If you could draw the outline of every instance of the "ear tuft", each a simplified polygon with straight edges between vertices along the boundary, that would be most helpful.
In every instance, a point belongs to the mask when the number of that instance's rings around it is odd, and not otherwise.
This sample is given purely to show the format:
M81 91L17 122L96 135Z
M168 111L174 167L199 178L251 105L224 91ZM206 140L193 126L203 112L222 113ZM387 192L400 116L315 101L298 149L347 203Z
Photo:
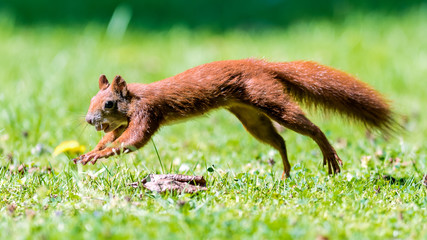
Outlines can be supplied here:
M103 73L99 78L99 89L102 90L103 90L109 87L110 84L109 83L105 75Z
M124 79L119 75L117 75L114 79L111 85L112 85L112 90L118 93L123 97L125 97L126 96L128 92L127 91L127 85Z

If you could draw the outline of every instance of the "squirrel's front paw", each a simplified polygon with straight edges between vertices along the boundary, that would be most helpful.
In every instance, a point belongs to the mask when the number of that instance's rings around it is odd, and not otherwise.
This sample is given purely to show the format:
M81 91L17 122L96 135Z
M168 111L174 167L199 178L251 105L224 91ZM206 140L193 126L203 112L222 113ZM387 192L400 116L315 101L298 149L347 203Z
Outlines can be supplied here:
M85 165L90 162L93 164L95 164L99 158L107 158L113 155L117 154L118 150L114 148L105 148L107 149L99 150L93 150L93 151L80 156L74 159L73 160L75 164L80 163L84 165Z
M95 164L97 160L102 156L96 152L92 153L89 153L85 154L73 159L73 161L75 164L80 163L84 165L85 165L90 162L93 164Z
M83 155L81 155L71 160L75 163L73 164L75 164L79 163L83 158L85 155L84 153Z

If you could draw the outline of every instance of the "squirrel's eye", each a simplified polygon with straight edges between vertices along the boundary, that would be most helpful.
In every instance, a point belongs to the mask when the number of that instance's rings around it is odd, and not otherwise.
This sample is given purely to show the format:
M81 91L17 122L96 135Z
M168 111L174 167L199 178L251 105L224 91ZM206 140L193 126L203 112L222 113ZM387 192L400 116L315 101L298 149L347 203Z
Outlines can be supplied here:
M104 106L105 109L108 109L113 107L114 106L114 102L112 101L107 101Z

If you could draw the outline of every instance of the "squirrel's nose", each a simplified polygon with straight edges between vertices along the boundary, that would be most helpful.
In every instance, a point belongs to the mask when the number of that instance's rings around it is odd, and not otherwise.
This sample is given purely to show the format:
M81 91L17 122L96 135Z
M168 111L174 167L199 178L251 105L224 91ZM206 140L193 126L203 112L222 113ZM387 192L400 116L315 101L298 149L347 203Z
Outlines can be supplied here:
M91 116L87 115L85 119L86 119L87 122L91 125L93 125L93 120Z

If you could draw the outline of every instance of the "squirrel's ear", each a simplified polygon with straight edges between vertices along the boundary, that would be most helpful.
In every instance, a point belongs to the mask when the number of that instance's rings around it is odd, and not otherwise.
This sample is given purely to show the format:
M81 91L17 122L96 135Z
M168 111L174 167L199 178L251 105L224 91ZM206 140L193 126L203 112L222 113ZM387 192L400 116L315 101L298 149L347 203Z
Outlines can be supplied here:
M105 75L101 75L99 78L99 89L102 90L108 88L110 84L109 83Z
M125 81L120 75L116 76L111 85L112 85L112 90L118 93L122 96L126 96L128 92L127 89L127 85Z

